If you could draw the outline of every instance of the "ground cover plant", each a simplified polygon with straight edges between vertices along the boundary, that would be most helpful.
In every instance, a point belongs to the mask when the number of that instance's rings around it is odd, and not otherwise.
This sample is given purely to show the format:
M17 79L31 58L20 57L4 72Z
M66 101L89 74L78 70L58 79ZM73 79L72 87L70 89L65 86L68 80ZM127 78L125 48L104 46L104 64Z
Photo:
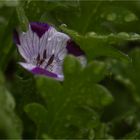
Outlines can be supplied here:
M66 0L60 1L40 0L42 1L28 0L23 1L15 0L5 0L0 2L0 139L78 139L87 139L91 140L102 139L140 139L140 48L140 0L127 1L107 0L90 1L78 0L68 1ZM67 38L73 41L74 46L78 46L78 53L80 51L84 57L84 65L83 59L79 61L77 53L66 53L61 65L62 71L56 71L53 73L62 77L58 77L48 76L44 70L36 74L36 72L32 73L18 64L26 59L19 49L18 45L24 46L21 38L17 39L22 33L24 34L30 30L36 36L38 32L28 27L32 28L37 24L37 28L41 26L45 27L45 34L50 26L57 31L53 32L58 34L61 39ZM47 62L43 59L42 63L39 55L34 63L41 68L45 69L52 64L55 58L51 53ZM46 62L46 67L42 66L43 61ZM57 61L53 66L61 63ZM31 47L28 48L26 52L27 54ZM46 55L42 57L47 59ZM41 36L39 40L41 44ZM49 45L50 49L53 45ZM51 67L52 72L54 67ZM31 38L26 37L27 40ZM51 43L56 42L52 40Z

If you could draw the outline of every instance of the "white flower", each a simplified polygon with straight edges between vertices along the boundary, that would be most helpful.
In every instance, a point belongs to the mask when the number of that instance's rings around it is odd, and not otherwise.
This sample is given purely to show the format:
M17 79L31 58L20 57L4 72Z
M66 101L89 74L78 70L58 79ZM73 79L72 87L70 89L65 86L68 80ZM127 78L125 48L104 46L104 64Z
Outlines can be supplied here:
M84 53L80 48L80 47L73 42L69 36L61 32L58 32L55 28L44 23L33 22L29 24L29 29L27 32L23 32L18 34L17 32L14 33L14 37L18 50L21 55L25 60L25 62L21 62L19 63L21 66L35 74L39 74L48 76L54 78L58 80L63 81L64 77L63 73L63 69L62 67L64 59L67 54L72 54L74 55L80 60L81 64L85 65L86 63L86 59Z

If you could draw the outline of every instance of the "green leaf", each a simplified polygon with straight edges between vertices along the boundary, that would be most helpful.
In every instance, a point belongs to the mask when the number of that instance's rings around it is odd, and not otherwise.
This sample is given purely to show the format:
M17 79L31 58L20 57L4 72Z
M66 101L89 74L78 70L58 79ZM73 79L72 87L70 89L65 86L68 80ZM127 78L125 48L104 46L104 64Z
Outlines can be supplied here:
M109 128L107 124L103 123L101 123L98 127L95 132L95 138L93 139L105 139L114 140L113 135L112 137L108 131L109 131Z
M63 1L63 3L59 1L45 1L43 0L39 1L29 0L24 2L24 6L23 7L26 14L30 22L31 21L40 21L44 22L48 21L46 22L52 24L57 24L58 22L51 12L54 11L58 10L58 9L62 10L60 9L67 9L67 7L75 6L75 3L78 3L76 2ZM35 13L37 14L32 14Z
M139 73L140 69L139 64L140 66L139 62L140 50L138 49L134 49L134 50L130 52L129 56L132 60L132 63L125 64L121 62L117 61L111 61L112 68L111 69L112 73L115 74L116 77L115 78L119 81L123 83L131 92L133 99L136 103L140 104L140 98L139 94L140 90L139 86L140 82L140 77Z
M18 6L16 9L18 18L19 20L20 26L22 30L22 31L26 32L28 29L28 27L29 23L24 11L23 7L22 6Z
M87 84L89 82L93 82L97 83L104 79L106 75L107 76L108 75L108 71L107 66L104 62L97 61L93 61L88 64L87 65L84 70L83 73L84 77L87 77L84 79L87 79Z
M40 0L41 1L28 0L23 1L17 0L11 1L0 1L0 57L0 67L2 74L0 71L0 138L3 139L74 139L108 139L112 140L119 139L140 139L140 115L139 111L140 101L140 52L139 45L140 47L140 4L139 0L129 1L106 0L90 1L77 0L71 1L60 1ZM87 63L85 67L81 66L80 62L76 57L69 55L65 58L63 67L64 81L62 82L43 76L35 76L17 65L19 55L13 42L12 35L13 29L18 28L25 32L28 28L28 22L44 22L54 27L59 31L67 33L80 47L85 53L87 59ZM22 121L22 126L20 120L19 115Z
M140 130L138 129L139 130L134 130L134 131L128 134L123 138L125 139L139 139L140 137Z
M27 129L23 129L23 133L22 134L30 138L35 139L36 133L36 129L35 125L29 118L26 114L24 110L24 107L29 104L33 102L38 102L38 103L42 102L42 99L39 95L38 97L38 93L36 89L35 82L33 78L30 73L24 70L24 73L23 73L20 68L19 70L17 70L21 72L16 75L15 75L11 84L11 88L10 88L12 93L15 98L16 104L17 104L16 109L17 114L18 114L24 123L23 124L24 128L26 128Z
M65 58L64 67L65 81L61 84L58 82L48 78L42 77L37 77L37 86L42 96L47 103L46 105L48 113L46 117L47 124L46 133L49 136L55 138L82 138L83 136L88 134L91 128L96 128L99 124L99 116L97 112L102 109L113 101L113 99L110 93L106 88L102 86L97 84L97 83L103 77L100 74L104 68L104 65L96 62L97 63L91 63L90 65L95 67L95 72L92 68L90 74L90 69L88 69L89 76L87 73L87 69L80 66L80 62L74 57L73 56L69 56ZM96 80L90 75L93 74L93 76L97 76ZM90 83L88 82L90 77ZM36 118L32 118L33 121ZM76 131L70 130L72 129L72 128ZM80 117L83 116L82 118Z
M4 84L5 80L3 75L1 71L0 72L0 85Z
M26 105L24 109L25 111L31 119L32 120L33 120L37 127L38 132L37 132L36 136L37 138L39 134L43 134L43 131L45 134L45 130L47 126L47 122L48 118L47 120L48 113L46 109L40 104L36 103L32 103L27 105Z
M121 33L114 35L116 34L102 35L98 35L95 33L90 33L84 36L80 35L76 32L65 28L66 27L61 26L60 28L62 29L72 37L77 43L81 48L82 49L85 51L86 55L87 56L89 60L91 60L96 57L103 56L115 57L116 58L123 61L128 62L130 61L128 56L123 53L110 45L115 44L116 44L124 42L131 40L139 40L140 38L140 36L139 35L135 36L136 35L132 36L126 33Z
M26 108L24 108L26 113L28 113L28 114L33 121L34 119L34 122L38 125L39 123L40 126L44 124L43 123L47 120L47 110L41 105L37 103L31 103L33 104L29 104L24 107Z
M68 77L69 82L71 80L72 83L72 78L74 77L71 77L77 75L78 78L80 73L78 72L82 70L82 68L80 63L77 59L76 60L74 56L70 55L66 57L64 63L64 74L68 76L65 77L66 81Z
M12 96L7 90L6 88L0 85L0 138L7 139L12 139L10 138L19 139L21 138L22 128L21 122L17 115L16 114L14 110L15 108L15 102Z
M81 33L86 33L90 24L93 19L94 21L94 16L95 16L101 3L101 1L87 1L89 2L83 1L76 1L78 0L74 1L73 2L70 6L70 4L65 4L65 8L62 8L58 7L56 11L56 9L52 9L50 12L50 16L56 20L58 25L63 24L65 24L70 28L80 32Z
M14 50L13 39L12 41L13 30L17 24L17 19L15 15L16 13L15 14L15 9L11 9L11 12L9 16L8 17L8 24L7 22L6 26L3 27L4 30L2 32L2 36L0 42L0 46L1 50L0 55L1 55L0 64L1 69L3 72L6 68L8 64L8 63L11 59L13 55Z
M0 90L1 96L0 101L1 107L4 103L6 105L3 107L7 109L10 110L12 109L12 111L15 107L15 102L11 94L3 87L1 87Z

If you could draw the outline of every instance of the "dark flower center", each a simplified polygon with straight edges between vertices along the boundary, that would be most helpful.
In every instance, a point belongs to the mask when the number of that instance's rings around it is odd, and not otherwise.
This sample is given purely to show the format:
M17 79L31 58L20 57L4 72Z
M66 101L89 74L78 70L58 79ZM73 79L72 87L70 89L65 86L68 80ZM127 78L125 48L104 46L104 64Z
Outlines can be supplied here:
M54 59L54 54L53 54L48 61L47 66L45 67L47 67L52 64L52 63Z
M47 52L46 54L47 50L44 50L43 55L43 59L40 58L40 54L39 53L36 59L37 61L37 66L41 66L46 59L47 57ZM53 56L52 54L48 61L45 67L46 68L53 63L55 55L54 57L54 53Z

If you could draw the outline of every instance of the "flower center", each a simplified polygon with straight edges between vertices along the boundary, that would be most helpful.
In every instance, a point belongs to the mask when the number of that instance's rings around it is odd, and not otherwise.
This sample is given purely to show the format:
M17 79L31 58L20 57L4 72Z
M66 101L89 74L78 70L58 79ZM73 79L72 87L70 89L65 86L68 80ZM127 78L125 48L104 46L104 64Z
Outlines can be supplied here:
M54 54L52 51L52 54L48 56L47 55L47 50L44 50L42 57L41 56L39 52L38 55L35 59L35 64L39 67L47 70L51 72L57 71L56 70L56 68L61 67L59 66L63 63L62 62L57 55L58 54Z
M47 60L46 49L43 53L43 58L40 57L40 55L39 53L36 59L37 65L37 66L41 67L41 65ZM50 65L53 63L55 57L53 53L50 58L48 60L45 66L45 69Z

